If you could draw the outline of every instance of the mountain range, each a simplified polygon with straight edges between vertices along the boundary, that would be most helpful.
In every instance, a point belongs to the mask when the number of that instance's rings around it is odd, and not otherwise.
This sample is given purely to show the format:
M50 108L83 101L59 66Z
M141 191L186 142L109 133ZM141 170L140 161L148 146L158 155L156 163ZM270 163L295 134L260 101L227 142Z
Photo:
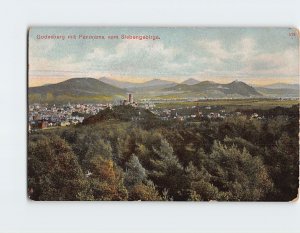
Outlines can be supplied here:
M74 102L79 101L84 102L90 102L109 101L119 99L124 99L129 92L134 93L135 97L142 98L155 97L168 98L168 96L174 98L186 97L197 98L205 97L210 98L221 98L266 97L299 97L299 85L285 84L278 83L263 87L253 87L241 81L237 80L226 84L222 84L210 81L199 81L195 79L188 79L180 84L173 82L159 79L155 79L142 83L123 82L103 77L99 79L89 78L74 78L58 83L45 85L37 87L31 87L28 89L29 99L30 102L55 102L59 101L63 102L70 101Z
M258 97L263 95L257 91L254 87L250 86L243 82L237 80L227 84L222 84L209 81L203 81L193 85L183 84L179 84L173 87L165 89L167 90L165 91L178 92L200 93L201 93L205 96L212 94L217 95L238 95L246 97Z

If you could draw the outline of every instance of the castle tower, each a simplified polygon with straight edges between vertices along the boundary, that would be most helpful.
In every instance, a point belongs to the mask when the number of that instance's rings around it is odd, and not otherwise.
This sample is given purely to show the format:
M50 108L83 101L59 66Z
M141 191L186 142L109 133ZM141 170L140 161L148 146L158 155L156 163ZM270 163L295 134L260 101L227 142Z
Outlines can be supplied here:
M129 103L133 103L133 95L130 93L129 92L128 99Z

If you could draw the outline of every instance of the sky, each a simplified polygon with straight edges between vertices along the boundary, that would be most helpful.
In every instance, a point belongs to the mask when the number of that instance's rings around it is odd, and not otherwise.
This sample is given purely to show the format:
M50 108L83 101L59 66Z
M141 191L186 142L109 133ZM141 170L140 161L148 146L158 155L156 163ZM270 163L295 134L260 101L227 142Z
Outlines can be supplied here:
M95 78L106 77L123 81L142 82L154 79L160 79L181 82L187 79L192 78L202 81L208 80L223 83L238 80L251 84L260 85L275 83L299 83L299 41L298 30L291 28L193 28L189 27L173 28L147 28L102 27L98 28L78 27L34 27L29 30L28 62L29 66L29 86L36 86L57 82L76 77L91 77ZM143 39L122 39L121 35L132 36L149 36Z

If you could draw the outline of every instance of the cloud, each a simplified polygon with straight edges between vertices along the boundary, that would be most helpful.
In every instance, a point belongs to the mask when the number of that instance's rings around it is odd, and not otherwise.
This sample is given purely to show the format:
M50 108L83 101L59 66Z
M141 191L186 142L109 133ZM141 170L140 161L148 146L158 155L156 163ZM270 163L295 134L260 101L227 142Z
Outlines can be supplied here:
M97 59L97 60L105 57L106 55L107 57L107 54L105 50L101 48L97 47L98 48L94 48L92 52L91 52L86 55L86 59L92 61L96 59Z
M30 58L45 57L49 52L50 51L55 48L55 41L51 40L39 40L31 39L29 45L29 56Z
M198 40L198 45L200 48L208 53L208 55L219 60L224 60L230 58L231 55L229 51L226 49L225 48L223 44L220 40L200 40L199 42Z
M252 38L244 37L238 42L236 47L234 49L234 55L240 57L240 59L241 59L245 60L254 56L257 52L257 46L256 41Z
M221 63L227 60L244 60L252 56L257 52L256 49L256 43L254 39L248 37L244 37L237 41L232 43L227 43L225 46L225 42L221 39L215 40L207 40L209 39L201 40L197 41L198 48L199 48L206 53L203 54L206 55L207 61L210 61L217 62Z
M38 76L61 76L70 77L103 75L122 76L151 77L203 77L212 76L216 77L227 76L253 77L266 76L293 76L298 75L298 51L291 47L286 46L282 48L273 47L267 50L263 44L259 44L256 37L242 36L233 41L222 38L214 39L205 39L197 40L195 44L190 41L171 43L168 40L164 41L150 41L122 40L115 44L91 43L83 44L69 44L65 48L63 42L30 40L29 57L31 74ZM36 72L33 70L39 70L42 72Z
M70 56L68 56L58 59L50 59L46 57L35 57L33 56L29 58L30 71L31 70L50 70L59 71L57 70L65 71L63 70L76 71L78 68L78 64L75 63L75 61L74 57Z
M198 47L204 51L204 56L199 56L198 60L207 66L201 71L210 74L218 75L222 74L227 75L231 73L232 75L249 76L260 76L265 75L272 76L292 76L299 75L298 67L299 63L298 52L296 49L288 48L279 52L275 47L273 51L265 51L263 47L259 49L257 43L253 38L243 37L234 44L225 46L224 40L212 40L214 41L202 40L198 41Z
M137 41L125 40L118 44L115 48L110 50L99 47L95 48L91 51L85 56L86 61L90 64L90 68L93 69L111 72L118 72L122 74L134 74L149 75L156 70L158 74L165 72L170 66L173 62L178 50L174 48L169 48L165 46L162 42L154 41Z
M295 76L299 75L299 63L298 52L293 49L287 49L281 52L266 53L262 53L256 56L249 59L248 61L248 65L245 71L249 73L256 73L262 75L286 76Z

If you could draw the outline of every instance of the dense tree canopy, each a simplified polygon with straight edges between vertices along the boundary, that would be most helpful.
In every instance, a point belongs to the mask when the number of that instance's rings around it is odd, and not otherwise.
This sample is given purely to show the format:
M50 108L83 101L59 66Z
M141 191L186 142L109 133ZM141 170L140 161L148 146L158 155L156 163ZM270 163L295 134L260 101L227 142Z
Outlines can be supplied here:
M33 132L29 135L28 154L28 187L30 198L34 200L183 200L196 201L200 200L247 201L289 201L297 197L298 189L299 161L298 120L298 108L294 107L284 111L280 108L265 111L266 119L254 119L248 116L253 112L249 110L241 116L231 116L221 121L204 119L198 123L152 121L153 116L145 111L142 119L136 120L130 118L140 116L136 110L128 117L124 117L121 113L128 110L122 109L118 112L106 111L114 117L108 120L104 113L90 120L79 126Z

